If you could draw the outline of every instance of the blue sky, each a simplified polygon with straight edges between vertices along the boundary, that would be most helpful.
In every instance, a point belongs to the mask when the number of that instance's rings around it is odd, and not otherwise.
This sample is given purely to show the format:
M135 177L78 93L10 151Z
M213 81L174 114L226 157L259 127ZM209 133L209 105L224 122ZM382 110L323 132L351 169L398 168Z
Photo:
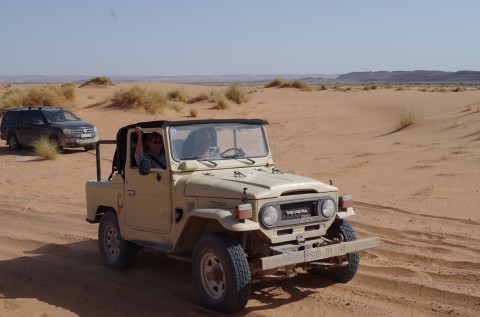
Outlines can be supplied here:
M113 0L1 0L0 5L0 75L46 75L165 76L188 75L261 74L338 74L356 71L399 70L480 70L480 1L472 0L447 1L443 0L390 1L386 0L336 0L324 1L214 0L139 0L135 1Z

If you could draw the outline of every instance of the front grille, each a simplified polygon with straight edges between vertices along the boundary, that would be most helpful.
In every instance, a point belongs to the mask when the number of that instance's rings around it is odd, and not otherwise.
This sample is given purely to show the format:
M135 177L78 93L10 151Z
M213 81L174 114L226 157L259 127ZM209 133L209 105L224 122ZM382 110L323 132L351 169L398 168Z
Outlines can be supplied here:
M316 207L317 201L299 201L301 202L296 202L280 205L281 213L281 221L286 221L299 219L311 217L316 215Z
M270 203L263 205L260 211L260 219L265 228L272 228L299 225L304 224L306 225L313 222L321 222L329 220L322 215L318 213L319 206L327 199L332 199L328 196L314 198L283 201ZM279 219L275 224L269 225L263 223L262 214L268 209L270 213L273 206L279 213ZM318 230L319 227L315 226L306 227L306 231Z
M78 128L74 129L74 134L78 134L93 133L94 129L91 127L84 127L82 128Z

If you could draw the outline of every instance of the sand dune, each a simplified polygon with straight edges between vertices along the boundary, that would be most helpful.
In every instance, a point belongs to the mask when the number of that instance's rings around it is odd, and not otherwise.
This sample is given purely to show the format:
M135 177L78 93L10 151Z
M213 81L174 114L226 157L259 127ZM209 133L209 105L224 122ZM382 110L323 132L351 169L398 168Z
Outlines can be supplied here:
M130 86L123 84L108 88L77 88L78 115L98 126L102 138L113 139L119 127L139 121L188 119L190 108L198 109L199 118L221 118L234 117L267 119L270 123L269 136L279 169L326 181L331 180L345 193L353 193L356 203L356 215L351 222L359 237L380 236L382 247L362 252L361 265L357 275L349 284L334 284L328 280L303 273L292 279L254 284L251 298L245 310L233 316L478 316L480 312L480 168L480 91L436 93L414 90L397 91L393 89L363 90L345 92L329 91L304 92L292 89L250 88L249 102L226 110L213 110L210 104L180 104L182 110L153 115L142 112L128 112L90 105L112 95L115 90ZM189 264L165 258L155 251L143 250L134 269L124 272L109 270L102 265L97 246L97 226L85 222L85 182L96 176L94 153L81 150L68 150L55 161L40 161L28 150L12 152L2 143L0 152L0 316L204 316L216 314L201 307L194 291ZM400 114L411 109L422 116L420 122L398 131ZM223 87L183 86L191 96ZM145 82L144 87L166 91L179 85ZM112 149L102 152L103 167L108 167L112 158Z

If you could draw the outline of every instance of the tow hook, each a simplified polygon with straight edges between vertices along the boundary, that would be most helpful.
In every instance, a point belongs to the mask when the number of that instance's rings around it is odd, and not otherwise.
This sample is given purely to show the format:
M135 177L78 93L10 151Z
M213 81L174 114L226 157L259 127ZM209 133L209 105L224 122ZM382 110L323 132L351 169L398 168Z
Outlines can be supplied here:
M300 244L304 244L305 242L305 238L301 235L300 235L296 237L296 243L300 245Z

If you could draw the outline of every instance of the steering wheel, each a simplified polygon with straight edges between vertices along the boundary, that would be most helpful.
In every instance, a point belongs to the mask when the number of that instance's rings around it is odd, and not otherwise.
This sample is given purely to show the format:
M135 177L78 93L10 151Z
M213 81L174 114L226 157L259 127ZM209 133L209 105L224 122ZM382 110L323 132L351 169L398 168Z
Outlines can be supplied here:
M234 155L238 155L242 156L246 154L245 153L242 148L232 147L225 150L220 153L220 157L224 157L226 153L233 151L234 151Z

